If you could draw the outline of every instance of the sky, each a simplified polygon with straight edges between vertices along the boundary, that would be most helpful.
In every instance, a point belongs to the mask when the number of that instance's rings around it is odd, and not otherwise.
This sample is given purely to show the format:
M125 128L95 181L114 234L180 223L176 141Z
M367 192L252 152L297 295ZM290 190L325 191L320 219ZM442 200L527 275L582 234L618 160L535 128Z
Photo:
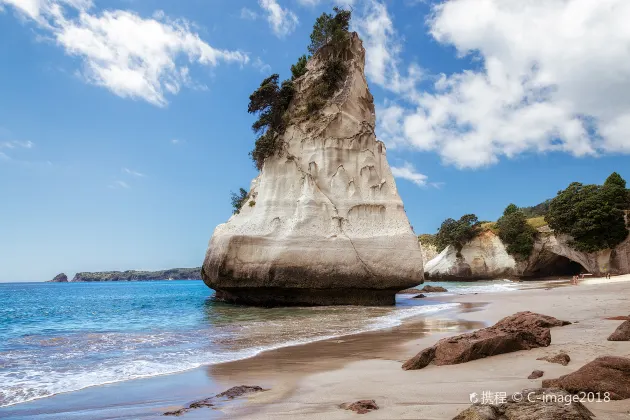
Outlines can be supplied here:
M248 155L255 138L250 127L255 118L247 113L248 97L266 76L278 72L281 78L290 77L290 67L306 50L315 17L337 5L353 8L352 30L359 32L366 48L366 73L377 111L377 134L387 147L388 159L412 226L417 233L434 233L444 219L474 212L482 220L496 220L508 204L533 205L552 197L571 182L602 183L613 170L630 180L630 29L628 0L447 0L185 0L0 0L0 281L45 281L60 272L147 269L200 266L214 228L231 216L230 192L248 186L257 173Z

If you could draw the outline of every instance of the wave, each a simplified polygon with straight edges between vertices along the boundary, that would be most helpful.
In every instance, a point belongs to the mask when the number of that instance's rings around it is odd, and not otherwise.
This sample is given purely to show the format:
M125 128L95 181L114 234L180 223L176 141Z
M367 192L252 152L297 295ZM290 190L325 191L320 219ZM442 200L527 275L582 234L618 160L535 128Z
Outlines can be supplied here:
M285 340L274 343L231 351L216 351L212 353L194 340L203 341L203 335L194 334L189 337L182 337L180 333L147 334L140 337L123 333L90 333L83 335L81 339L64 337L54 338L24 337L23 341L36 348L39 353L41 349L73 343L73 350L65 349L46 356L51 362L47 365L34 362L43 355L7 352L0 353L0 384L0 408L64 393L76 391L90 387L137 379L173 374L204 366L240 360L256 356L262 352L355 334L391 328L401 325L404 320L457 307L457 302L432 305L412 306L396 308L387 314L368 319L366 325L349 326L346 331L323 331L319 334L306 338ZM119 347L123 341L129 346L139 346L143 350L135 354L133 359L107 359L108 354ZM103 360L84 370L77 370L82 364L79 359L87 353L87 349L93 354L105 356ZM173 350L173 344L186 345L190 347ZM227 334L212 330L213 337ZM28 367L23 365L24 360L33 360Z

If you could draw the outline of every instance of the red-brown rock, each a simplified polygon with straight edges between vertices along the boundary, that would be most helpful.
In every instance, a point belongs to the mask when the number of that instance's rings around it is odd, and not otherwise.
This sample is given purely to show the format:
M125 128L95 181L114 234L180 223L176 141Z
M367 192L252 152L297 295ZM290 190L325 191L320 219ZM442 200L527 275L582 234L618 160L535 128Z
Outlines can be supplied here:
M630 321L625 321L608 337L608 341L630 341Z
M540 370L534 370L528 377L528 379L537 379L543 376L544 374L544 372Z
M266 390L259 386L250 386L242 385L233 387L221 393L214 396L192 402L186 407L176 410L163 413L166 416L180 416L191 410L201 408L206 408L215 406L217 400L230 400L246 394L255 392L266 391Z
M603 318L606 320L619 320L623 321L630 320L630 316L615 316L611 317Z
M358 414L364 414L374 410L380 409L374 400L360 400L353 403L345 403L340 405L340 408L348 410L354 411Z
M526 389L520 392L521 398L509 397L505 403L490 405L475 404L460 413L452 420L591 420L596 417L580 401L573 401L573 396L565 391L558 389Z
M502 319L496 325L469 333L442 339L432 347L424 350L414 357L403 364L402 369L411 370L424 368L431 362L437 365L445 365L462 363L490 356L522 350L548 346L551 341L550 327L567 325L571 323L548 316L527 311L517 313Z
M541 360L546 361L552 363L556 363L560 364L564 366L567 366L570 361L571 360L569 355L563 352L561 352L557 354L552 356L548 356L537 358L537 360Z
M543 380L541 385L545 388L560 388L574 394L582 392L587 392L600 393L602 400L608 392L611 399L616 400L630 398L630 358L608 356L604 356L596 359L574 372L556 379Z

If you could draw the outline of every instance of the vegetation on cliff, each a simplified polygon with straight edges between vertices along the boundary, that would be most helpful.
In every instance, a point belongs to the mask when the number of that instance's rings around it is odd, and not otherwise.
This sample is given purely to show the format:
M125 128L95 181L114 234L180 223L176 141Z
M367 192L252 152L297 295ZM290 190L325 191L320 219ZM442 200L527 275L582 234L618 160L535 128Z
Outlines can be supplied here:
M119 281L140 281L163 280L197 280L201 279L201 266L194 268L178 268L156 271L144 271L128 270L123 272L119 271L95 272L78 272L71 281L75 282L96 282Z
M279 74L274 74L264 79L256 91L251 94L249 98L248 112L257 115L258 119L252 124L252 129L258 136L250 155L257 169L262 170L265 160L269 157L282 152L283 142L280 138L286 129L288 120L287 111L295 93L294 81L306 74L309 57L303 54L291 68L292 78L279 83ZM347 68L340 56L347 39L351 12L335 7L335 15L324 13L317 19L311 34L311 43L308 47L309 52L314 55L319 53L318 58L325 61L324 70L311 92L306 109L307 114L312 114L318 111L340 86L347 73Z
M245 189L241 188L240 188L238 193L231 192L231 202L233 209L233 214L238 214L242 208L248 197L248 193Z
M545 219L554 231L567 234L572 237L571 246L579 251L590 252L612 248L625 240L629 234L623 213L628 207L628 192L626 188L626 182L616 171L607 178L603 185L586 185L576 182L569 185L566 189L561 191L551 202Z
M529 224L524 212L515 205L511 204L506 207L502 216L498 219L497 224L498 236L506 246L507 252L518 260L524 260L528 258L534 246L536 229Z
M457 251L457 255L461 256L460 252L464 245L476 237L480 232L480 224L476 215L472 214L467 214L456 220L450 218L445 220L435 236L435 244L439 249L443 249L450 245L454 246Z
M626 189L626 182L618 173L613 172L602 185L586 185L576 182L572 183L564 190L560 191L556 197L534 206L520 208L513 204L508 205L498 222L483 221L479 222L474 214L465 215L458 221L449 218L443 222L437 234L423 234L418 237L421 242L434 244L440 250L450 245L455 246L459 254L464 244L484 230L489 230L496 234L506 246L507 252L518 260L528 259L532 251L538 229L547 225L556 232L571 235L570 246L579 251L590 252L614 248L628 237L629 232L624 214L630 209L630 189Z

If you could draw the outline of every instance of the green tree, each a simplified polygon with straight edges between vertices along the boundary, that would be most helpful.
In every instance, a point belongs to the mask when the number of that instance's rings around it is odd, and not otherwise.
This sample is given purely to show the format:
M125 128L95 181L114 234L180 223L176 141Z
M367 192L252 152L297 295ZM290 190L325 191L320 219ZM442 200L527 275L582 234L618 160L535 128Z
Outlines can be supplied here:
M242 207L246 201L248 197L248 193L245 189L241 188L240 188L238 193L231 192L231 202L233 209L233 214L239 214Z
M278 135L282 135L286 127L284 115L289 106L295 91L292 82L288 80L282 82L281 86L278 85L279 75L274 73L273 75L263 80L258 89L250 95L249 99L248 112L257 115L258 119L252 124L252 130L259 135L255 143L255 148L249 153L257 168L261 170L264 163L265 159L280 151L282 145Z
M505 209L502 217L499 218L497 222L498 234L500 238L505 245L509 254L520 260L528 258L534 246L534 237L537 230L527 223L527 219L524 213L515 204L510 204Z
M571 245L579 251L592 252L604 249L613 248L628 237L628 230L625 223L623 210L627 207L627 191L625 187L625 181L618 174L613 173L603 186L593 185L584 185L580 183L572 183L565 190L561 191L552 201L545 219L551 228L558 232L570 235L573 239Z
M328 44L335 46L339 45L341 41L345 40L349 27L351 16L351 12L334 6L335 15L324 13L317 18L310 36L311 42L307 49L313 55L322 47Z
M458 221L451 218L445 220L435 236L435 243L440 251L450 245L454 246L457 251L457 255L461 256L460 252L464 245L476 237L480 231L477 215L472 214L463 215Z
M309 57L305 56L307 55L302 55L295 64L291 66L292 79L290 80L294 80L302 76L307 72L307 68L306 67Z

